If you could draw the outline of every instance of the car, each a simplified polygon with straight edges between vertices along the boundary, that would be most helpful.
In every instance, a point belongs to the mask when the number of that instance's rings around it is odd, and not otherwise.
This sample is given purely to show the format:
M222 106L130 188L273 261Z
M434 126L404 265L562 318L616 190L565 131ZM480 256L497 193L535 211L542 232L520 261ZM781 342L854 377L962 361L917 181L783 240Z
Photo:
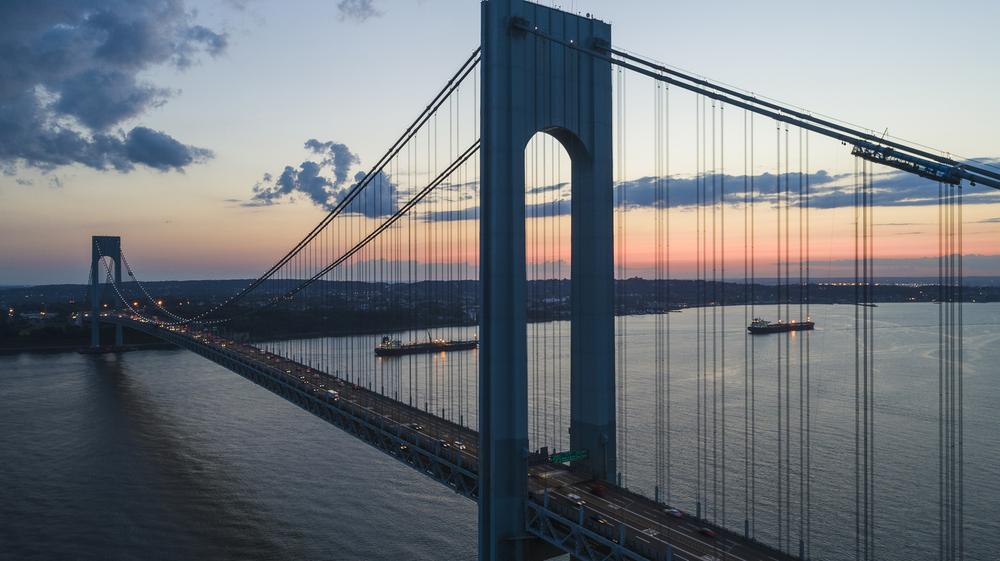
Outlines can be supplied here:
M577 506L582 506L586 503L580 496L576 494L571 493L566 496Z
M590 520L595 523L599 525L607 525L608 521L603 516L596 514L590 516Z
M676 518L681 518L683 517L683 513L679 509L673 508L667 508L669 509L664 509L664 512L670 516Z
M603 498L607 496L607 487L602 483L598 482L590 485L590 492L596 496Z
M455 440L457 441L454 441L454 446L460 450L465 450L468 448L460 441Z
M715 538L717 534L713 529L706 527L701 527L698 531L703 536L711 538Z

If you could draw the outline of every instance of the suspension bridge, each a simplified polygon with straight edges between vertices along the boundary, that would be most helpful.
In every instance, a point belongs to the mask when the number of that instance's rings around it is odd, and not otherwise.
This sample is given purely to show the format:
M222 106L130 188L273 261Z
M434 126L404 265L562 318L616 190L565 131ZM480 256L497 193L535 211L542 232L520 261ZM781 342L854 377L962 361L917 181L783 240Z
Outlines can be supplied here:
M101 351L100 322L116 325L116 346L122 343L122 327L149 334L201 355L291 402L478 503L480 559L542 559L569 553L574 559L739 560L834 558L877 559L875 363L878 278L875 212L885 172L918 178L938 219L937 276L931 300L937 303L937 358L926 370L937 381L938 470L936 476L938 559L964 559L962 193L968 187L1000 188L1000 174L988 165L961 159L714 82L616 47L607 22L519 0L487 0L482 3L482 42L371 168L295 246L237 293L191 311L153 297L128 262L120 236L93 237L89 295L93 350ZM842 350L853 393L845 465L854 509L836 521L814 519L812 443L818 428L813 417L812 345L820 330L756 337L744 329L754 317L773 313L772 326L810 322L814 303L812 224L816 202L832 196L844 196L849 219L840 240L852 256L840 294L849 308L850 345ZM810 156L823 142L845 151L855 169L836 178L810 170ZM832 523L849 526L850 539L814 553L813 536ZM467 350L408 355L406 337L434 346L463 341ZM398 356L376 356L378 344L401 349ZM654 415L636 414L635 403L649 401ZM641 334L630 329L643 320L636 314L652 314ZM103 287L110 287L115 305L102 305ZM695 280L675 280L685 266ZM635 278L651 280L646 292Z

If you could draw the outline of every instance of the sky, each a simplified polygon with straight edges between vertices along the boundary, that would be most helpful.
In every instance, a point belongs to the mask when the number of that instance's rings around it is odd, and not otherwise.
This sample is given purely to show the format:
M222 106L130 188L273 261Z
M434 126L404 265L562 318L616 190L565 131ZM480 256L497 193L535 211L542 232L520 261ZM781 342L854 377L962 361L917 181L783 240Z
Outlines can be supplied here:
M13 0L0 8L0 285L86 282L90 235L120 235L142 280L254 277L264 270L324 216L326 201L275 196L271 204L246 205L275 184L286 165L314 160L324 185L340 190L378 157L479 43L479 1L471 0L196 1L192 0ZM1000 3L986 0L946 3L921 1L744 2L580 1L558 5L611 22L615 45L725 83L965 157L1000 158L1000 107L994 95L1000 88L1000 42L993 25L1000 20ZM936 248L936 206L887 205L877 210L884 238L879 250L903 275L921 271ZM848 256L840 228L851 219L835 198L853 164L846 148L816 139L811 170L826 172L829 206L815 210L813 248L832 264ZM1000 274L1000 201L966 205L965 252L975 256L970 274ZM650 245L641 240L654 226L648 206L636 199L629 220L637 273L649 264ZM639 146L621 179L636 198L654 169ZM694 213L679 208L675 222L677 246L691 233ZM678 181L695 173L691 155L674 162ZM694 105L678 95L679 128ZM637 136L647 120L637 108L631 114ZM764 148L754 177L770 172ZM740 185L742 164L724 171ZM741 230L742 212L733 210L733 231ZM742 251L742 238L736 237L730 256Z

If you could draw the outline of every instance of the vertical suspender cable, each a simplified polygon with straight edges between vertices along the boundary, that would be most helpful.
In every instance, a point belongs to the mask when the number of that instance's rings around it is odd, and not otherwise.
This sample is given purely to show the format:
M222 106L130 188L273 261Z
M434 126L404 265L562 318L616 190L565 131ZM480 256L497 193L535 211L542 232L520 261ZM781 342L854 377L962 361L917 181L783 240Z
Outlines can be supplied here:
M624 407L623 416L624 425L623 430L623 486L627 487L629 472L629 394L628 359L628 286L627 280L628 270L627 238L628 234L628 181L626 161L628 152L627 145L627 81L628 73L622 73L622 86L621 105L622 109L621 164L622 211L621 215L622 221L622 279L624 292L622 316L622 344L621 348L622 362L622 376L623 384L621 389Z
M945 561L945 466L945 449L944 426L945 413L944 396L944 315L945 311L944 298L944 261L945 257L943 244L944 230L944 192L942 183L938 182L937 212L938 216L938 280L937 284L938 334L938 483L938 561Z
M958 395L958 484L958 495L956 499L958 506L958 512L956 516L956 524L958 528L958 554L957 559L961 561L965 560L965 453L964 432L965 428L964 409L964 398L962 385L963 371L963 352L965 351L963 342L964 320L962 316L962 309L964 300L965 273L963 269L962 242L962 185L956 185L955 190L958 200L956 204L957 212L955 219L955 225L957 232L956 239L955 257L958 262L957 280L956 284L958 288L958 338L958 371L955 377L958 379L956 391Z
M747 165L748 134L747 123L748 112L744 109L743 116L743 207L744 214L743 221L743 260L744 268L743 291L743 307L744 325L749 325L749 277L748 256L749 200L749 181ZM750 488L749 467L749 354L749 331L743 330L744 356L743 362L744 372L744 513L744 536L749 538L749 492Z
M720 134L719 149L720 157L719 176L720 234L720 301L722 308L720 314L720 349L721 393L720 397L721 403L721 514L722 525L725 525L726 517L726 373L725 350L726 276L725 247L726 240L725 231L725 130L724 105L720 103L719 111L720 123Z
M654 193L654 270L653 274L655 309L653 337L654 359L654 444L655 448L654 461L654 500L658 503L662 501L661 494L663 487L664 434L663 419L663 379L662 314L662 244L663 240L662 225L662 198L661 139L661 128L660 83L654 80L653 89L654 125L653 129Z
M696 301L696 404L696 517L701 518L702 514L702 429L701 397L702 387L701 377L702 373L702 352L701 341L703 302L702 265L702 215L703 211L702 186L703 176L701 166L701 134L700 117L702 100L701 96L696 96L695 119L695 152L696 168L695 179L696 201L696 280L695 285Z
M806 433L805 455L806 489L806 495L805 552L802 558L811 559L811 342L812 330L805 332L806 353L805 357L806 413L805 427ZM805 243L806 263L805 267L806 319L811 322L811 256L810 193L809 134L807 130L805 138L806 142L805 155L805 198L803 202L805 209Z
M791 381L790 372L791 338L787 335L782 335L785 345L785 365L784 369L785 379L785 481L784 487L785 493L784 505L785 521L785 551L790 550L791 536L791 407ZM785 237L784 248L785 252L784 263L784 287L785 315L786 321L790 321L791 316L790 307L791 298L790 289L790 224L791 206L790 197L791 193L790 180L789 130L786 123L784 130L785 164L784 182L785 190L785 222L784 233Z
M799 480L799 526L798 531L799 535L798 548L800 559L805 557L805 542L804 537L805 529L804 500L805 490L804 413L804 397L805 393L804 384L804 337L798 337L799 401L799 458L798 462ZM798 216L798 266L799 272L798 287L799 315L798 322L802 322L804 318L804 266L803 262L804 252L803 242L804 216L803 153L803 132L801 127L798 131L799 166L798 177L798 194L797 198Z
M716 105L714 99L711 104L711 163L712 215L711 251L712 267L712 434L712 520L717 524L719 499L718 494L718 426L717 407L718 363L717 348L718 336L717 325L718 315L717 236L718 227L717 223L718 195L717 189L718 173L716 161L716 146L717 142L716 131Z
M870 537L870 559L876 559L875 523L876 503L875 487L876 483L875 474L876 463L875 452L875 432L876 428L875 417L875 400L876 396L875 379L876 374L875 365L875 310L873 306L869 306L870 311L869 344L869 360L870 394L869 400L870 434L869 440L870 454ZM870 280L869 284L870 302L874 302L874 292L876 280L875 273L875 223L874 216L875 208L874 201L875 191L873 185L873 174L869 175L869 185L869 262Z
M664 272L666 287L665 327L666 331L665 342L665 369L666 373L665 388L666 410L665 414L666 448L666 463L665 470L667 503L672 505L671 464L671 320L672 303L671 292L671 269L670 264L671 254L670 235L671 231L670 212L670 113L669 86L664 87L664 168L665 182L664 191L666 212L665 221L665 268Z
M616 71L615 94L614 167L616 176L613 187L615 199L615 223L614 246L615 274L614 285L615 340L616 350L615 358L616 390L616 412L618 443L617 473L618 484L623 486L624 456L624 419L622 359L620 346L621 326L620 314L622 291L620 282L621 274L621 249L622 227L620 214L621 198L621 149L622 123L621 107L622 89L622 71L619 67Z
M855 484L855 559L861 561L861 519L860 498L861 494L860 463L861 452L860 445L860 342L860 320L859 315L860 307L859 290L860 286L859 267L859 215L860 191L858 166L859 162L855 157L853 208L854 206L854 281L853 285L854 311L855 362L854 366L855 390Z
M777 487L778 545L780 549L784 545L783 506L783 483L782 476L784 468L783 460L782 405L782 355L781 338L776 339L777 383L777 446L778 454ZM781 134L780 123L777 123L776 134L776 207L777 214L776 225L776 270L777 288L776 309L779 321L783 318L781 314L782 282L781 241L782 241L781 204Z
M753 539L756 535L756 386L755 382L756 366L755 339L751 337L750 342L750 447L751 453L750 466L750 517L748 535ZM750 285L751 319L756 317L756 239L755 206L755 115L751 113L750 118L750 163L749 167L750 181L749 185L750 195Z

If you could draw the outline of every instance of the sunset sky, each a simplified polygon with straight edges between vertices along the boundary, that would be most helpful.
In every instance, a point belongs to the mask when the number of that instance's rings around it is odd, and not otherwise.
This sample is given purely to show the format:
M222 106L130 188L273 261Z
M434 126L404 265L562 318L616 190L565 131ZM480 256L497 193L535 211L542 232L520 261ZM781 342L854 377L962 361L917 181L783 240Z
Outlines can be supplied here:
M4 3L0 17L0 285L86 282L91 234L120 235L142 280L255 277L324 216L324 207L303 194L254 205L254 185L266 185L265 176L314 157L309 141L341 159L324 169L331 185L343 186L374 162L479 43L479 2L472 0L326 0L322 1L48 0ZM604 2L579 0L558 5L612 22L615 45L740 88L954 154L1000 162L1000 40L996 33L1000 2L982 0L957 3L847 0L809 5L791 1L681 3L646 0ZM912 203L912 194L925 187L935 197L937 186L880 171L887 191L875 213L886 274L927 275L937 248L937 206ZM810 218L815 275L843 273L835 264L853 255L848 233L854 211L842 201L855 165L847 147L812 136L809 155L818 203ZM645 143L651 107L637 79L629 91L630 152L620 179L627 185L630 262L636 275L651 269L653 213L643 196L655 171ZM967 274L1000 275L1000 197L979 186L968 190L964 216ZM676 114L671 172L678 202L691 193L694 96L678 92L670 103ZM670 212L677 277L691 274L695 211L681 204ZM743 113L727 112L725 175L732 190L743 188ZM757 164L746 172L760 179L774 173L774 123L757 120ZM742 277L743 209L727 206L727 265ZM772 210L765 202L757 211L761 266L769 262Z

